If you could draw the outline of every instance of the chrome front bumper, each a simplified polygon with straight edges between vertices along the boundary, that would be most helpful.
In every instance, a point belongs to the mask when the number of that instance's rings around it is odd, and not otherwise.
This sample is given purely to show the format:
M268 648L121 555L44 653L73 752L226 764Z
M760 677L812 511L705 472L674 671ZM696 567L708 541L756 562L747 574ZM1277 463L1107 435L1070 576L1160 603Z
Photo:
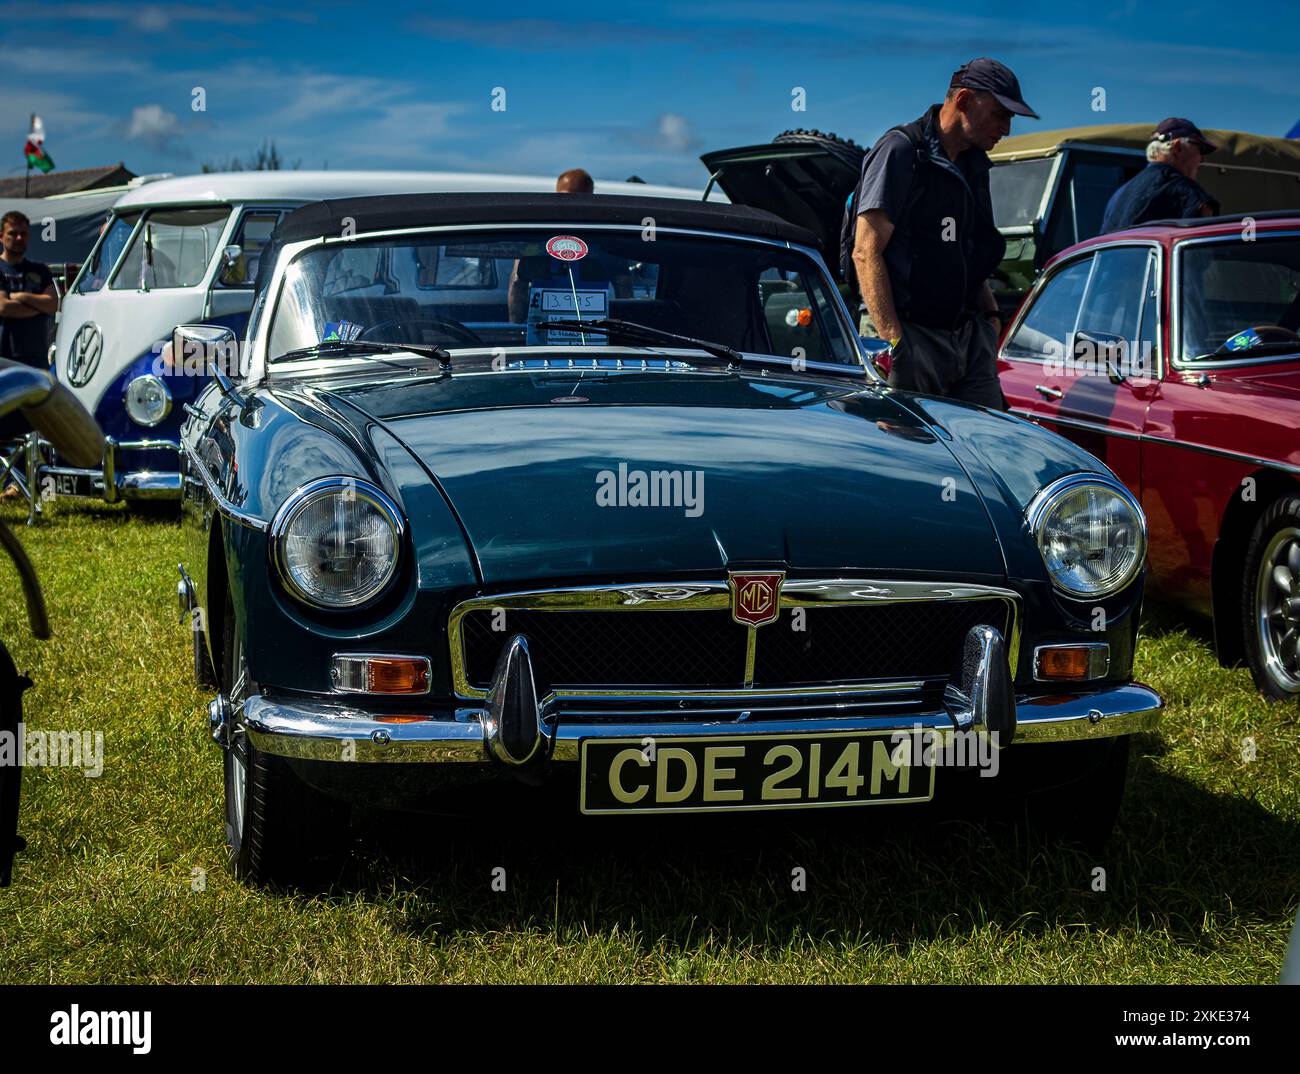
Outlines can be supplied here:
M154 500L180 500L183 492L179 470L179 446L175 441L150 439L121 441L106 436L103 461L100 469L85 469L50 465L43 461L50 447L48 441L40 440L38 453L28 452L28 487L36 491L33 501L34 514L40 514L40 499L45 486L44 477L53 478L56 495L77 495L58 492L58 478L62 476L89 482L92 497L108 502ZM178 463L175 471L119 471L118 456L120 452L134 450L168 450L177 454Z
M246 701L241 718L246 732L258 750L291 758L329 761L441 763L487 763L500 755L495 740L500 730L489 707L462 707L440 715L384 717L355 706L272 699L259 696ZM577 762L583 738L657 738L759 734L797 735L851 731L874 732L963 729L959 718L946 708L936 711L839 717L830 715L795 718L664 720L633 722L581 722L558 719L550 734L549 755L553 762ZM1130 683L1079 694L1027 695L1016 698L1014 744L1080 741L1154 730L1164 705L1159 695L1144 684ZM208 709L215 736L222 719L221 698Z

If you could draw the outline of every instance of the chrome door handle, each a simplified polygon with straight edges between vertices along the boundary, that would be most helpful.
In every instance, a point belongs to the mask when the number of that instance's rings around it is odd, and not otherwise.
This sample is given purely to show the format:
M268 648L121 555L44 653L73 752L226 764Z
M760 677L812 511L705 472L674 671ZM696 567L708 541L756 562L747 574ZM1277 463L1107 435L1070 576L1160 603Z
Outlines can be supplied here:
M1063 396L1063 392L1058 388L1041 385L1035 385L1035 390L1046 399L1053 399L1060 400Z

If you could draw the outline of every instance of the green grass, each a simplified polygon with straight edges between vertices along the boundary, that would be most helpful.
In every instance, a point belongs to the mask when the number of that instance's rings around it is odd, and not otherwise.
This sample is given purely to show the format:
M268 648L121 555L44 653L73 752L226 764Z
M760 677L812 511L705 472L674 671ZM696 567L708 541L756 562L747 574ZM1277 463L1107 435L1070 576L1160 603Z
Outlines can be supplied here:
M43 526L28 531L13 506L2 511L24 540L45 587L55 637L44 643L30 637L14 571L1 566L0 635L37 685L26 695L26 720L35 729L99 729L105 733L105 772L96 780L69 769L28 768L21 826L30 848L16 860L14 886L0 893L0 982L1024 982L1264 982L1276 980L1300 889L1300 715L1294 705L1268 705L1255 694L1247 672L1218 668L1203 628L1163 609L1149 614L1137 674L1169 702L1160 732L1137 740L1130 788L1116 835L1104 853L1020 846L1013 834L966 819L977 804L943 814L902 807L732 818L582 819L562 789L537 808L522 787L470 800L462 817L373 816L362 828L342 886L324 895L266 893L236 884L224 866L219 753L205 738L204 695L190 682L187 632L176 623L177 528L108 507L55 505ZM790 890L795 867L806 869L807 891ZM492 891L492 869L505 868L507 891ZM1096 867L1106 869L1106 891L1091 890ZM1247 737L1255 740L1255 760L1242 760Z

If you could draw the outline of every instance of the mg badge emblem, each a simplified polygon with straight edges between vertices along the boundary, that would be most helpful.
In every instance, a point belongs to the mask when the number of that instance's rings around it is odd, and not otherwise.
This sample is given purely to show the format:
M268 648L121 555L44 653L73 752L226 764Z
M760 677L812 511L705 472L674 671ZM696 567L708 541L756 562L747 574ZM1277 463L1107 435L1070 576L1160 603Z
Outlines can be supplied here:
M102 350L102 335L98 326L92 322L86 322L78 330L71 343L67 357L66 374L68 382L72 387L83 387L93 378L100 361Z
M737 622L747 626L758 627L777 620L779 612L779 596L785 572L729 572L728 581L731 594L732 617Z

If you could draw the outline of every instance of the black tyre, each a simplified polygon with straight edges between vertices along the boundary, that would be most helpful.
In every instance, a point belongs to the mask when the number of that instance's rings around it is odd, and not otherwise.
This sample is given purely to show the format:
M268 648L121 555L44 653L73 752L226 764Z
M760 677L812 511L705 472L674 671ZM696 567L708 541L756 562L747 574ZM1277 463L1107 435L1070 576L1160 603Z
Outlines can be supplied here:
M1246 548L1241 584L1242 631L1246 660L1257 688L1269 700L1288 700L1300 697L1300 496L1287 496L1277 500L1267 508L1258 521Z
M11 878L11 867L14 854L26 848L25 841L17 835L22 768L16 763L0 765L0 887L8 886ZM0 731L17 737L22 721L22 694L31 681L18 674L11 657L4 645L0 642Z
M241 633L235 621L234 611L227 597L224 634L223 692L230 701L234 719L229 744L223 748L223 774L225 805L225 832L229 861L236 878L258 885L286 885L315 884L336 875L345 852L350 810L347 804L323 794L300 780L284 758L257 750L241 726L242 702L255 692L255 685L249 680Z
M201 686L218 687L216 676L208 653L206 632L202 626L202 619L195 608L190 611L190 623L192 643L193 672L196 683Z
M1033 838L1081 844L1090 850L1100 851L1111 837L1126 790L1131 735L1080 742L1022 744L1009 746L1003 753L1006 783L1016 820Z
M866 149L851 140L840 138L833 133L825 133L815 129L793 129L781 133L773 139L773 144L816 144L856 171L860 169Z

